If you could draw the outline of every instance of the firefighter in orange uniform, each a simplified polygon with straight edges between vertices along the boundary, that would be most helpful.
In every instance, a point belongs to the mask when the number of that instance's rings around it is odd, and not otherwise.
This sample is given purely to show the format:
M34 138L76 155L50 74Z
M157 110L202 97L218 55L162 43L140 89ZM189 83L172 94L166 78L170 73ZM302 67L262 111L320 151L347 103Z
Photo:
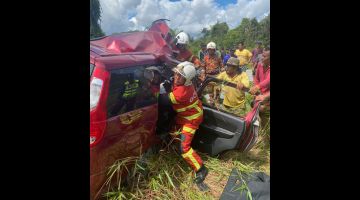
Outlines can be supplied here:
M204 165L202 160L198 154L192 149L191 144L193 138L196 131L203 120L203 110L202 103L199 99L196 91L192 83L192 79L196 76L196 71L194 65L190 62L185 61L181 63L173 69L174 73L174 82L172 88L163 84L159 87L164 88L159 91L167 91L164 93L160 92L160 98L165 99L161 101L170 103L176 112L175 123L175 136L181 139L180 146L180 151L182 156L195 172L195 182L200 185L204 180L208 173L208 169Z
M180 33L176 35L176 41L175 45L179 52L175 57L178 60L182 62L186 61L191 62L195 65L196 69L197 68L201 65L201 62L197 56L193 55L191 51L187 48L188 42L189 44L189 39L188 35L184 32L180 32Z

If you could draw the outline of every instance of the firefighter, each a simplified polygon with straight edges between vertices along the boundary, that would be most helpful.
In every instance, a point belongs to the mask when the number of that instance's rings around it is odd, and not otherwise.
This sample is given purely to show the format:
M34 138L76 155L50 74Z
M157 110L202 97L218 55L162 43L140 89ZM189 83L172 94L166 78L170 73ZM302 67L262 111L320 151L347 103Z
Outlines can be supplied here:
M177 51L179 52L175 54L175 59L182 62L187 61L193 63L196 69L199 69L201 72L199 77L197 78L199 79L194 81L199 83L198 84L204 81L206 77L205 76L205 71L200 60L197 56L193 55L191 51L189 49L188 51L189 36L184 32L180 32L180 33L176 35L175 40L175 49L179 50Z
M176 43L175 43L177 50L178 48L179 53L175 55L175 58L180 61L182 62L187 61L192 62L195 66L196 68L200 67L201 63L201 62L197 56L193 55L191 51L189 49L188 51L189 36L184 32L180 32L180 33L176 35Z
M192 83L192 80L196 74L195 66L191 63L186 61L181 63L174 68L174 81L173 86L169 85L161 84L161 88L165 88L165 93L160 92L160 98L164 102L170 103L176 112L175 123L175 134L172 136L179 138L181 140L180 145L180 152L182 156L195 172L195 177L194 182L198 184L198 186L202 184L208 173L208 169L204 165L202 160L198 154L191 148L191 143L196 131L203 120L203 110L202 103L199 99L196 91ZM160 89L161 92L163 89Z

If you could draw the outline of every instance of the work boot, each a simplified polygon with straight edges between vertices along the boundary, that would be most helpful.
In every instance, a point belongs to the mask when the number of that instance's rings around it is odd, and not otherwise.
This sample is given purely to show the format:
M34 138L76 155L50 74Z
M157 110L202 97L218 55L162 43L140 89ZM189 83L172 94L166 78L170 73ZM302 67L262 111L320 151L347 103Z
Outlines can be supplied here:
M208 174L208 170L205 166L204 164L200 169L196 172L194 182L198 184L201 183L205 180L205 178Z
M200 191L205 192L209 191L210 189L204 181L206 176L207 176L208 172L208 169L203 165L198 171L197 173L196 171L196 176L194 181L199 189Z

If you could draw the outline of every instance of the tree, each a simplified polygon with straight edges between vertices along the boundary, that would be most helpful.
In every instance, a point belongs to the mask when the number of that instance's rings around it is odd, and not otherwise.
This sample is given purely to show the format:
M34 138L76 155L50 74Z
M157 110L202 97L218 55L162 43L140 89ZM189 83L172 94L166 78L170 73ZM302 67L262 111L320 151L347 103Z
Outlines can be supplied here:
M211 37L213 38L222 37L227 34L227 33L229 29L229 28L226 22L221 23L217 22L214 26L211 27Z
M251 33L250 38L249 45L253 46L255 45L254 43L258 40L260 32L260 26L257 20L255 19L257 18L254 18L250 20L250 30L251 28L250 33Z
M103 31L102 31L99 23L101 19L101 8L99 0L90 0L90 38L99 37L100 37L104 35Z
M270 14L262 20L259 24L260 24L260 36L259 36L263 41L265 45L269 45L270 43Z
M197 52L200 48L200 44L202 43L206 44L211 41L214 41L218 47L224 47L228 49L237 46L240 42L244 42L248 49L254 48L256 41L262 41L264 45L269 45L270 41L270 15L269 15L259 22L254 18L251 19L247 18L243 18L239 26L236 27L230 31L228 26L225 22L221 23L218 22L209 29L203 28L201 32L202 33L202 37L190 42L190 48L193 52Z
M210 30L206 28L203 28L201 32L203 35L203 37L209 37L210 35Z

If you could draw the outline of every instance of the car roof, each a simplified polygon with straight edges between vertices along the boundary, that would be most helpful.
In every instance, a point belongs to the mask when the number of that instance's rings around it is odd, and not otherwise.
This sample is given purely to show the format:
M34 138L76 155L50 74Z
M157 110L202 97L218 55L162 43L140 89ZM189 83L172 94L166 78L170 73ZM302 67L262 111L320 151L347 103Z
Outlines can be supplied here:
M95 66L103 67L109 70L116 68L138 65L153 64L157 63L160 56L171 53L171 50L167 43L160 32L152 31L141 31L137 32L125 33L116 34L95 39L90 41L90 62L96 62Z
M95 60L95 65L96 67L105 68L106 70L110 70L134 66L147 65L153 65L159 63L159 62L156 56L150 53L134 52L135 53L119 54L121 55L111 56L107 56L97 57Z
M135 52L156 53L154 52L163 53L167 52L170 50L167 43L164 39L162 34L160 32L150 31L143 31L141 32L121 33L103 37L98 39L92 40L90 42L90 51L94 52L100 56L106 56L117 55L131 52Z

